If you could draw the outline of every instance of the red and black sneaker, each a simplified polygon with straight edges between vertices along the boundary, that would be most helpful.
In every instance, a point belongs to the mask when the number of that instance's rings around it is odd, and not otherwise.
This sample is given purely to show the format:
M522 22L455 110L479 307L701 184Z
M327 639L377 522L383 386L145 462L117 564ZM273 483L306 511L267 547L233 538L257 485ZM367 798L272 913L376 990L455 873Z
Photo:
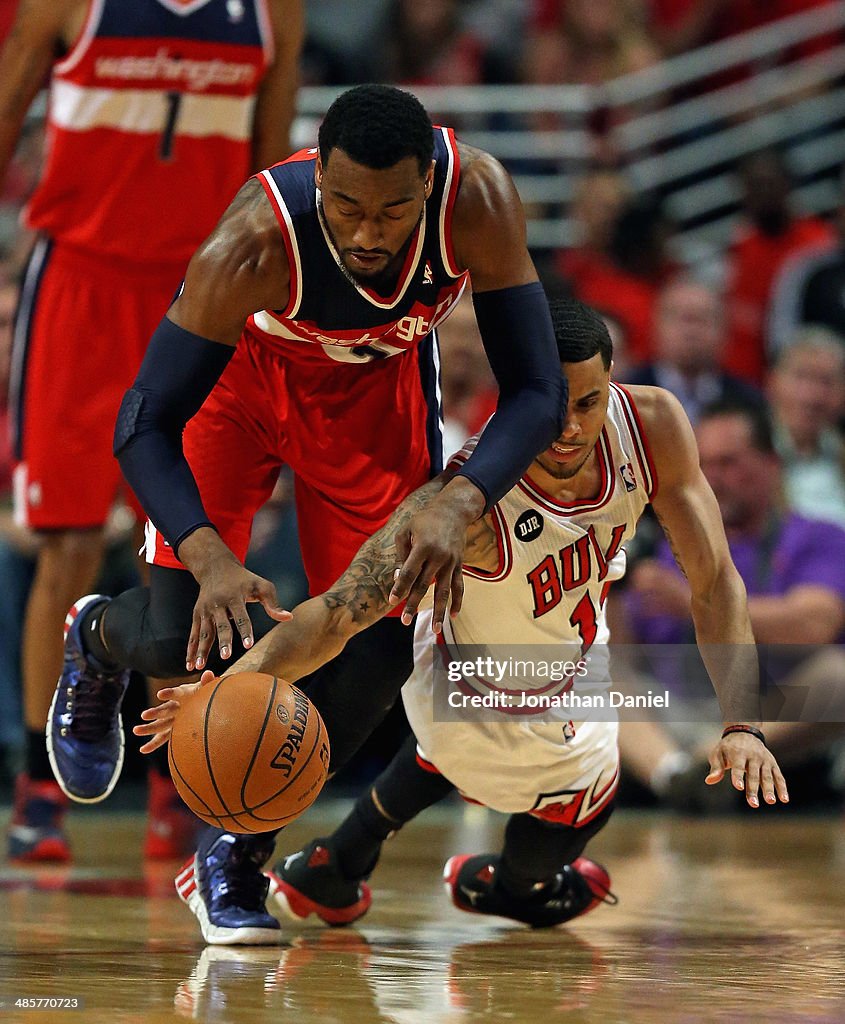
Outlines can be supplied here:
M335 854L328 838L317 838L303 849L287 857L266 873L270 879L270 895L274 897L283 911L294 920L303 920L313 913L326 923L333 926L347 925L363 916L371 906L372 898L370 887L362 879L347 879L340 871Z
M464 911L508 918L537 928L554 927L591 911L600 903L617 904L617 898L610 890L610 876L601 865L582 857L563 867L552 880L527 897L513 895L497 882L496 875L500 857L494 854L453 856L444 867L444 884L455 906Z

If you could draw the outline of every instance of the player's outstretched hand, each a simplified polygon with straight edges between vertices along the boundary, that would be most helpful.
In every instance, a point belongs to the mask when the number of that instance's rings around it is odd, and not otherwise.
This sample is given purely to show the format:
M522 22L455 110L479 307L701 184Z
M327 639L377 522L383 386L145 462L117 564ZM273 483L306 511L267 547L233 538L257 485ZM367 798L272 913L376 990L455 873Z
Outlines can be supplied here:
M148 736L152 737L139 748L141 753L149 754L168 742L174 721L182 702L202 687L208 684L216 678L211 671L205 671L199 682L191 682L172 687L165 687L157 691L156 695L162 703L141 712L142 724L133 727L133 734L141 737Z
M761 740L748 732L733 732L722 738L712 751L709 758L711 770L704 781L709 785L716 785L729 770L732 784L737 790L744 791L747 803L752 807L759 807L758 791L762 789L763 799L768 804L774 804L779 800L784 803L789 801L786 783L775 758Z
M434 580L434 609L432 626L434 633L439 633L451 598L451 611L454 616L460 610L463 594L462 562L467 524L466 514L448 503L436 501L414 515L406 529L396 537L396 544L399 555L404 561L396 576L389 600L391 606L406 601L402 616L403 624L410 624L424 595Z
M217 559L198 579L200 590L194 609L191 632L186 650L186 668L188 672L204 669L216 634L222 660L229 660L233 651L233 623L245 649L251 648L254 642L253 627L245 605L250 602L260 602L269 616L279 622L292 619L291 613L280 608L274 584L249 571L233 556Z

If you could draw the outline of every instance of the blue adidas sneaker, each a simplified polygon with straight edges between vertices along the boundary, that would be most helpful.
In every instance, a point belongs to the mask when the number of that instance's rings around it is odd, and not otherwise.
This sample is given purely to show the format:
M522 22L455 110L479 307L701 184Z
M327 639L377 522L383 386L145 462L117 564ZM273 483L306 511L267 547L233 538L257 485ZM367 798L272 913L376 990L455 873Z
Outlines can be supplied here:
M264 908L270 881L261 871L272 854L275 843L275 834L245 837L208 828L202 836L196 854L186 862L175 881L178 896L198 918L204 940L211 945L270 945L280 943L281 930L279 922Z
M129 670L108 671L85 652L80 632L81 612L94 602L104 603L110 600L102 595L89 595L78 600L68 613L65 623L64 665L51 704L47 725L47 746L50 763L59 786L68 797L79 803L94 803L105 799L115 786L123 764L124 740L120 707L130 676Z

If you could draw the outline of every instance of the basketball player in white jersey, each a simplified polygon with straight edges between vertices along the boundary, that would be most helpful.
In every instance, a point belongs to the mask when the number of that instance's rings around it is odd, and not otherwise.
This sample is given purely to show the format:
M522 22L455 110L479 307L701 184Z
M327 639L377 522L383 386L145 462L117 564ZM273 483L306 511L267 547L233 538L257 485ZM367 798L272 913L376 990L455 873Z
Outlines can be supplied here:
M609 640L603 605L609 581L624 573L624 542L631 537L646 505L651 502L691 587L696 631L722 708L726 729L711 755L707 783L716 783L728 772L751 806L788 800L786 784L756 722L747 718L749 692L756 691L754 650L744 587L731 559L716 501L701 472L692 430L678 402L665 391L652 387L621 388L610 381L612 345L602 319L582 304L567 300L551 304L559 355L570 386L564 432L505 497L468 530L464 560L465 596L461 610L445 623L436 654L447 662L467 645L570 645L581 652ZM402 693L414 735L331 837L317 839L271 871L272 890L285 910L300 919L313 912L329 924L346 924L366 913L372 899L364 880L375 867L383 841L412 817L456 788L467 798L510 815L502 853L451 857L444 876L455 906L468 911L506 917L537 927L557 925L610 900L608 872L582 855L588 841L609 819L618 777L616 722L511 714L453 721L436 721L430 611L421 611L416 622L415 668ZM404 522L436 493L473 447L472 440L442 475L413 493L370 541L331 590L298 606L291 622L280 624L229 671L269 671L295 682L332 657L350 637L386 613L395 569L402 561L394 542ZM165 742L179 701L198 684L160 690L164 704L145 713L135 733L152 737L142 749L147 752ZM503 684L474 675L461 679L460 692L501 693ZM569 683L520 681L520 689L562 693ZM738 653L731 667L706 653L715 644ZM177 890L195 891L190 862L177 880Z

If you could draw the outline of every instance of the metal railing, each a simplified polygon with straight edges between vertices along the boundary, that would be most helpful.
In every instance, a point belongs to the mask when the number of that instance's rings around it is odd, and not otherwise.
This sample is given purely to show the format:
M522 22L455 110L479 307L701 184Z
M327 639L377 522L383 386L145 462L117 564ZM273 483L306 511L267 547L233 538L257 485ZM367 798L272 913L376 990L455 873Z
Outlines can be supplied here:
M597 139L589 127L598 119L612 126L604 140L636 191L659 190L678 228L677 255L683 262L701 259L702 248L717 252L726 245L737 219L739 192L732 166L742 156L762 146L779 145L786 150L797 179L796 199L807 212L829 212L840 200L836 174L845 159L845 0L835 2L681 55L600 86L503 86L421 87L413 90L435 119L457 127L460 139L495 154L510 169L528 212L528 241L533 249L557 248L576 241L568 210L576 182L595 161ZM304 144L313 140L320 117L341 89L318 87L300 91L298 133ZM837 37L827 49L809 56L794 56L795 47L829 36Z

